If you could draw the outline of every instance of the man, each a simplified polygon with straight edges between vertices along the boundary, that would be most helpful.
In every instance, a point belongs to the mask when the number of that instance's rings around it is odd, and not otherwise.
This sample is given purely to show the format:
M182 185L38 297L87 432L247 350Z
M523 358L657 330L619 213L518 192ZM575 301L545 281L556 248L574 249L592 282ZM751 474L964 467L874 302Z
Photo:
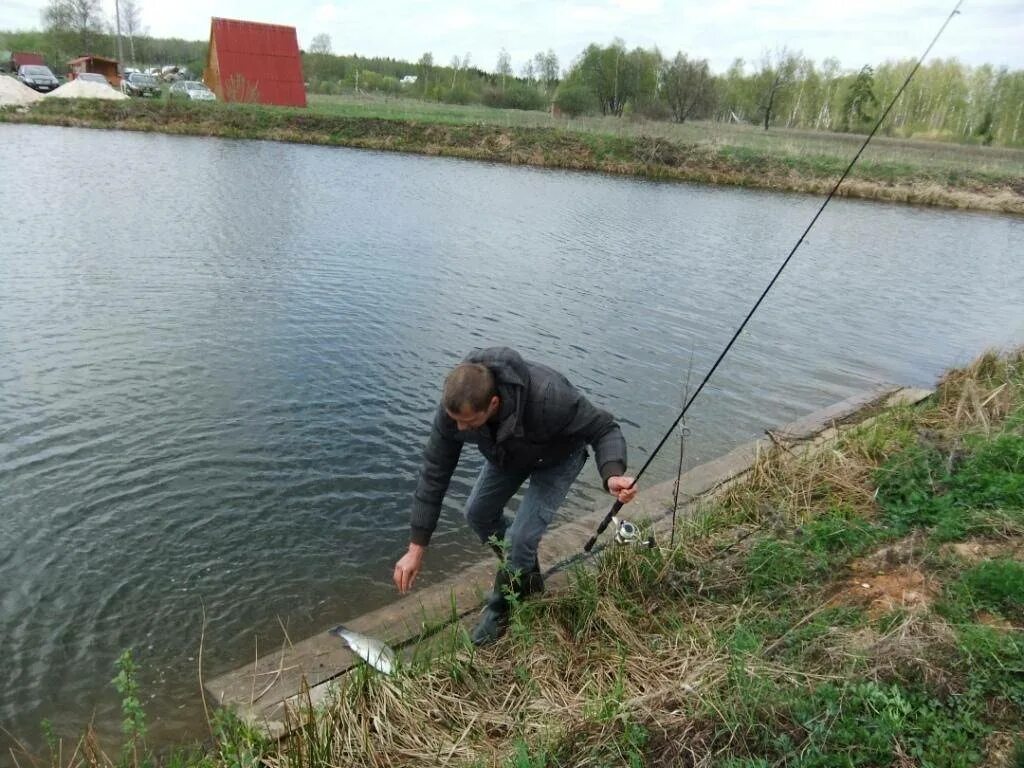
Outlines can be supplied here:
M425 451L411 516L411 539L407 553L395 565L394 582L401 593L408 593L416 579L464 443L476 444L486 460L464 510L471 529L503 559L480 621L471 634L474 644L481 645L495 641L507 628L509 592L521 598L544 589L537 556L539 542L586 461L586 445L591 445L606 490L625 504L635 497L632 478L626 476L626 445L620 429L611 414L593 406L564 376L544 365L527 361L511 348L497 347L473 352L448 374ZM528 479L529 484L513 522L504 515L504 506Z

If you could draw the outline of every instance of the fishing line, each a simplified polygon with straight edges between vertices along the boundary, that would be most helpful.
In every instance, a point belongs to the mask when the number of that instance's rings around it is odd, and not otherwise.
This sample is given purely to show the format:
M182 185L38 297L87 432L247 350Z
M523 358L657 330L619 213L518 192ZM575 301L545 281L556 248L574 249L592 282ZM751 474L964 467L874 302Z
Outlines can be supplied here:
M929 53L959 9L964 0L959 0L954 8L917 61L860 147L784 260L700 383L686 402L678 415L635 476L629 488L634 487L665 443L682 420L690 407L706 385L777 281L803 242L805 238L852 169ZM624 504L617 499L598 527L595 533L584 546L584 552L589 553L600 536Z

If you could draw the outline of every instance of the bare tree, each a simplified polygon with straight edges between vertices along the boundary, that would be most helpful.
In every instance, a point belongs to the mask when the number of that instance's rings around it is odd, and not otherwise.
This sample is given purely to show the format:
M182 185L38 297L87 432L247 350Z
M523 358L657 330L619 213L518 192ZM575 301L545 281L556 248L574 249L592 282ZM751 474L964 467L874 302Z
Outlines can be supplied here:
M434 62L432 53L426 51L420 58L417 64L422 93L426 96L429 84L429 79L434 67Z
M511 57L506 49L502 48L499 54L497 62L497 73L501 75L502 81L502 90L504 93L506 82L506 78L512 75Z
M559 80L559 64L558 57L551 48L546 53L542 52L535 54L533 61L534 72L537 78L545 87L548 91L552 90Z
M309 53L314 54L332 54L332 44L330 36L324 33L321 33L314 36L310 44Z
M775 107L776 101L782 91L792 85L795 80L801 57L797 54L791 54L785 47L777 50L773 57L767 54L763 56L761 69L757 76L757 80L761 93L761 103L760 107L763 113L763 127L767 131Z
M461 61L457 55L454 55L451 60L450 65L453 72L451 87L454 91L457 75L461 66Z
M104 25L100 0L51 0L42 13L43 24L48 31L74 32L80 35L83 51L88 51L90 35L101 33Z
M130 47L130 57L133 64L136 60L134 45L134 36L146 33L142 28L141 15L141 5L135 0L119 0L120 24L122 32L128 36Z

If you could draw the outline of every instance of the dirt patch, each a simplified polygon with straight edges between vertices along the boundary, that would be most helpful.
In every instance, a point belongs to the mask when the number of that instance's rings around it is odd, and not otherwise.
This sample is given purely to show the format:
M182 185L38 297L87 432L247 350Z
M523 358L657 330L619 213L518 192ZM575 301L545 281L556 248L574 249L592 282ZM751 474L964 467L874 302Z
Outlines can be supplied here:
M985 740L984 751L986 756L983 765L993 768L1012 768L1014 763L1013 756L1017 739L1013 734L1006 732L996 732L989 735Z
M980 611L975 616L976 620L981 624L998 629L1005 630L1013 630L1017 628L1014 625L1005 619L995 615L987 611Z
M832 599L829 604L861 605L865 607L870 617L874 619L897 610L913 613L922 613L927 611L934 600L938 591L934 583L919 569L913 566L901 566L892 571L885 573L870 575L861 574L850 578Z
M917 563L922 538L918 533L896 542L852 563L850 576L846 578L831 599L829 604L864 606L871 618L876 618L899 609L914 614L927 612L939 591L938 585L921 570Z
M944 545L941 551L945 554L952 553L971 564L998 558L1008 558L1024 562L1024 541L999 541L972 540Z

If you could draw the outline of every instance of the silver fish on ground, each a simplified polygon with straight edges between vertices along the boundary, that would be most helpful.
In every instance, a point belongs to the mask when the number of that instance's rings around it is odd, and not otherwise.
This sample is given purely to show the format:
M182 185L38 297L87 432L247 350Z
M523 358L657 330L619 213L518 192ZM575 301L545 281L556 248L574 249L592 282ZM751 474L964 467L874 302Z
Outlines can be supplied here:
M329 634L335 635L344 641L354 653L380 672L390 675L394 669L396 664L394 652L384 643L374 638L361 634L342 625L339 625L329 630Z

